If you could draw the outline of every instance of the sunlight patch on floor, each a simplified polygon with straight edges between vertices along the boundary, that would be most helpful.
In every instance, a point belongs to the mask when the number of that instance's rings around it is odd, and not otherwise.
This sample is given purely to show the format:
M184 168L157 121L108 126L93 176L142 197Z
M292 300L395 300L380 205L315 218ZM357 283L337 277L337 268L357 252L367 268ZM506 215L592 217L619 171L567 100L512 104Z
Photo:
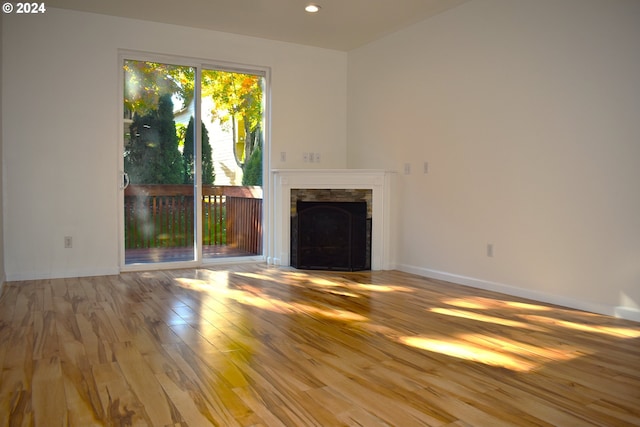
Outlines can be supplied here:
M182 278L176 278L175 280L178 285L182 288L196 291L201 292L206 292L210 290L211 282L198 279Z
M442 301L444 303L462 308L475 309L485 309L508 308L513 308L538 311L551 311L555 309L553 307L529 303L510 301L506 301L481 297L469 297L465 298L446 299Z
M231 274L238 276L245 277L253 279L266 281L277 282L277 281L274 277L262 274L246 272L234 272Z
M363 283L349 280L346 276L341 273L338 273L338 281L331 280L330 277L320 277L319 274L332 274L325 272L318 272L314 275L311 275L302 271L288 271L283 273L284 276L298 281L302 278L315 285L330 287L345 287L351 289L386 293L391 292L403 292L412 293L416 291L408 286L367 283ZM299 287L299 284L293 284Z
M208 280L185 278L175 278L176 283L183 288L196 291L213 293L245 305L282 314L302 314L319 316L336 320L361 322L368 321L367 317L351 311L329 306L316 306L305 303L285 301L279 298L270 296L258 288L247 285L241 287L245 289L235 289L228 287L228 273L215 275ZM327 293L337 293L342 296L359 297L359 295L340 292L332 289Z
M449 340L437 339L415 336L405 336L399 338L400 343L416 348L470 361L477 362L492 366L505 368L513 371L522 372L528 372L540 366L538 363L511 355L491 350L457 340Z
M291 305L296 309L299 314L313 314L336 320L345 321L352 321L361 322L366 321L369 319L364 316L348 310L343 310L330 307L317 307L306 304L294 303Z
M312 283L319 286L326 286L328 287L345 286L341 283L332 281L325 278L317 277L312 277L308 280Z
M498 324L505 326L516 327L530 330L543 331L547 329L528 323L511 320L493 316L486 315L469 311L440 308L430 308L428 311L444 315L467 319L481 322Z
M535 304L519 302L511 301L502 301L502 304L508 307L530 310L539 311L552 311L553 309L552 307Z
M623 338L636 338L640 337L640 329L608 326L596 325L595 326L591 325L563 320L548 317L533 315L518 315L518 317L531 321L549 325L558 326L565 328L587 332L609 335L614 337Z
M457 307L471 309L487 309L491 308L487 301L480 300L480 298L467 298L461 299L457 298L455 299L446 299L442 301L444 303L448 305L452 305Z
M407 287L395 285L386 285L372 284L356 283L352 286L358 289L370 291L387 293L390 292L400 292L411 293L416 292L412 289Z
M549 362L561 362L573 359L577 357L581 357L587 354L591 354L590 350L586 348L579 348L575 346L565 346L566 348L557 348L543 347L505 338L480 334L461 334L458 338L464 341L493 349L496 351L505 352L534 359L541 364Z
M363 296L346 290L334 289L329 289L325 291L323 291L329 294L354 298L362 298Z

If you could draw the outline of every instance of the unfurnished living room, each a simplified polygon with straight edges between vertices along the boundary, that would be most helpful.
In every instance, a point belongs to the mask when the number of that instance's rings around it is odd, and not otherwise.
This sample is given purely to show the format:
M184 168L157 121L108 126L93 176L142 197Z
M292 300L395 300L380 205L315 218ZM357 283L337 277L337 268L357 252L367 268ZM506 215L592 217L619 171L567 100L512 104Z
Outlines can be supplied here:
M4 2L1 25L0 393L0 426L640 426L640 0L402 0L124 1L53 0L33 3Z

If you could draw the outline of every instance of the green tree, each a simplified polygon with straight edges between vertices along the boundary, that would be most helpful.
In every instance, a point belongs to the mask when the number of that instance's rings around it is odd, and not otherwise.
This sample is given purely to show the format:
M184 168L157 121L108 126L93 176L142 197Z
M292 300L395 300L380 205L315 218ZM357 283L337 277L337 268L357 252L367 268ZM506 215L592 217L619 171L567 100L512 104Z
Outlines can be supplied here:
M185 133L183 154L184 166L184 183L189 184L194 183L194 174L195 168L194 153L195 125L193 116L191 116ZM204 123L201 123L201 142L202 146L201 150L202 154L202 184L213 184L215 179L215 174L212 159L212 150L209 141L208 131Z
M242 180L242 185L249 186L249 185L262 186L262 151L259 145L252 153L250 158L246 163L244 168L244 172Z
M178 184L183 182L183 170L182 157L178 147L178 140L173 113L173 102L169 93L159 97L157 108L144 115L136 114L130 127L130 139L125 154L125 170L133 184Z

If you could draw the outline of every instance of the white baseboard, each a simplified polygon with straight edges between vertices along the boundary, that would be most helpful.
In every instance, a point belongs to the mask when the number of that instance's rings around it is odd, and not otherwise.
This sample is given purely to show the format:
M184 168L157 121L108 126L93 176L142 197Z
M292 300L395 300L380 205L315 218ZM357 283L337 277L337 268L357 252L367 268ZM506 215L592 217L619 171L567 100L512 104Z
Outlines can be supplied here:
M16 273L7 275L7 282L30 280L40 280L64 278L87 277L109 275L116 275L120 273L119 268L111 268L107 269L85 270L74 270L56 271L44 273L42 272L36 273L32 272L28 273Z
M404 264L400 264L397 269L401 271L426 277L441 280L485 290L502 293L513 296L589 312L622 318L628 320L636 321L640 322L640 310L628 307L617 307L583 301L561 296L534 291L500 283L434 270Z
M619 306L614 309L615 316L621 318L638 322L640 322L640 309L629 307Z

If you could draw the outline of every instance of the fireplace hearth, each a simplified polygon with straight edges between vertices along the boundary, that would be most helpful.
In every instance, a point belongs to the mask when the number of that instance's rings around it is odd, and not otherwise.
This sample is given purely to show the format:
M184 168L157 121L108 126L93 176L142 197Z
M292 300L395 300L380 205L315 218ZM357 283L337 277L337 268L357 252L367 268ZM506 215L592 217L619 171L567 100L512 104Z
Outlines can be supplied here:
M367 201L348 202L342 201L297 201L295 214L291 217L291 265L296 268L307 269L348 271L369 270L371 266L371 221L367 217Z

